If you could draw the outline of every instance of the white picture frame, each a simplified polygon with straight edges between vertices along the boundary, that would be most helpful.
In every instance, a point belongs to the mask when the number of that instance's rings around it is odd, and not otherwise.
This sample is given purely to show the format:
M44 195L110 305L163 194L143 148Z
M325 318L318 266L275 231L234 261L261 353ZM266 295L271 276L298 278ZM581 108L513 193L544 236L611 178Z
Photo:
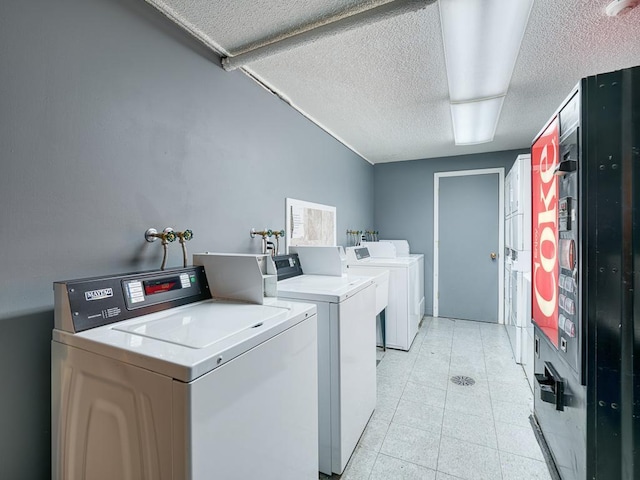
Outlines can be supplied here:
M290 246L310 245L315 246L337 246L337 226L336 207L290 198L285 198L285 245L287 254Z

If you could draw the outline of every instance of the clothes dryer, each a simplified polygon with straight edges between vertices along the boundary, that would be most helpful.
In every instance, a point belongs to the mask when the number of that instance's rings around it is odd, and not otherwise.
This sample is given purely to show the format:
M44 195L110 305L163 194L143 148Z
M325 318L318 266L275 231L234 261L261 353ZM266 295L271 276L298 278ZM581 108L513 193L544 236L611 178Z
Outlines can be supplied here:
M531 322L530 284L531 270L531 161L529 153L517 157L505 180L505 267L504 323L507 330L516 362L523 365L532 390L533 384L532 366L534 361L533 342L533 326Z
M317 325L314 305L274 300L271 305L254 305L211 299L203 266L180 269L96 278L55 283L55 326L52 344L52 478L57 480L168 479L318 479L317 380Z
M375 408L376 402L376 289L372 277L315 275L304 274L297 254L275 256L274 260L278 274L278 298L314 303L317 307L318 317L318 381L319 471L328 475L342 473Z

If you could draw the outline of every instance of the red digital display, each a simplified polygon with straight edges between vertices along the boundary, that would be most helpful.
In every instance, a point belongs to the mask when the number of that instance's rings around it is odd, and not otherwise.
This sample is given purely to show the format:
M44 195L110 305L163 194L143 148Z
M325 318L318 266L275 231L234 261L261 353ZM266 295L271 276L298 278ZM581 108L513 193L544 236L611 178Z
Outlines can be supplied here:
M147 296L159 293L169 292L168 291L180 289L182 287L181 282L179 277L174 277L172 278L167 278L156 280L147 281L143 282L144 287L144 291Z
M558 256L558 199L559 187L555 170L558 163L559 151L559 138L558 121L557 116L533 145L531 155L532 171L532 319L557 348L558 344L558 281L559 277Z

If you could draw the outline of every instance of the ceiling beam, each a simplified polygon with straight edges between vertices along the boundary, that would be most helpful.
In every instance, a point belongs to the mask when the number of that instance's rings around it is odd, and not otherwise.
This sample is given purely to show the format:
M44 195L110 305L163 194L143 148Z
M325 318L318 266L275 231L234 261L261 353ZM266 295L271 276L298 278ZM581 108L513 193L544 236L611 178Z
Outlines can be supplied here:
M299 32L299 27L291 30L289 34L279 35L280 39L272 42L267 42L252 49L235 56L222 57L222 65L225 70L231 71L271 56L315 42L323 38L348 31L359 27L388 19L399 15L423 9L437 0L395 0L382 5L348 16L339 16L332 20L319 22L302 32Z

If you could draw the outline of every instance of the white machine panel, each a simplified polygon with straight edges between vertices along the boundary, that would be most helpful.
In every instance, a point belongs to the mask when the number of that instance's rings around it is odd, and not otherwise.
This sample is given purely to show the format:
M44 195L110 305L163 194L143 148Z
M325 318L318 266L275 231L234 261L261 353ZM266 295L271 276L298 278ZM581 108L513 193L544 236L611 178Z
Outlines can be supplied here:
M332 342L332 350L339 349L337 354L341 360L339 370L337 363L332 363L331 389L332 395L332 464L333 472L342 473L376 406L376 381L375 318L373 307L375 300L375 287L368 287L361 294L339 304L330 305L333 310L338 310L337 315L332 315L333 319L339 318L340 326L337 320L333 320L330 328L339 330L339 342ZM338 409L337 415L333 414L334 407Z
M392 243L396 248L396 256L401 257L410 256L410 248L409 244L407 240L386 240L380 239L379 242L385 242ZM369 246L371 242L364 245L365 246Z
M172 426L171 397L172 379L131 365L52 341L52 478L60 480L111 480L116 479L167 480L175 478L172 474L172 447L171 434Z
M302 268L305 274L311 275L342 276L346 267L344 252L341 246L291 246L288 251L292 254L298 254Z
M513 248L513 244L512 225L511 216L509 216L505 218L505 248L509 249ZM510 258L510 255L507 257Z
M390 275L388 270L381 270L379 271L371 271L370 274L376 287L376 291L375 314L378 315L388 306L389 298L389 283Z
M205 269L212 296L216 298L235 300L258 304L265 304L265 298L277 296L277 275L270 255L264 254L234 254L205 252L193 254L193 265L202 265Z
M512 233L513 237L512 248L519 251L524 250L523 220L523 213L519 213L511 216L512 226Z
M362 242L362 246L368 248L371 257L382 258L394 258L398 257L396 247L392 242Z
M308 418L317 418L317 359L316 318L295 326L286 332L269 340L262 345L233 360L226 365L188 384L177 382L173 385L174 419L189 417L190 422L180 422L179 426L186 425L185 437L192 448L183 465L177 464L176 471L181 473L175 477L208 480L215 478L230 480L267 479L318 479L318 462L317 455L318 435L317 424ZM181 442L175 442L174 449L183 448Z
M528 330L531 324L529 285L526 280L530 276L531 256L530 180L530 155L519 155L516 160L505 181L505 189L509 188L510 202L505 214L505 246L507 250L508 258L505 262L505 326L509 335L516 362L523 365L526 371L533 358L533 334L529 335Z
M317 301L340 302L352 296L368 286L373 284L373 279L367 276L347 275L341 277L337 277L318 275L302 275L296 277L280 280L278 284L279 294L281 298Z
M414 273L415 282L417 286L415 292L415 300L419 306L418 309L418 314L419 316L418 323L421 321L424 315L425 311L424 284L424 254L410 254L409 257L417 259L417 267Z
M376 401L375 304L375 286L369 282L365 288L339 303L308 299L299 301L317 301L318 321L318 380L319 466L320 472L327 474L342 473L375 407ZM280 296L288 293L280 288Z
M354 450L376 405L376 289L373 278L349 275L339 276L306 275L297 270L292 277L278 281L279 297L296 301L315 302L318 313L318 419L319 429L318 452L320 472L330 475L334 473L341 474ZM289 274L287 258L276 258L276 265L282 265L284 276ZM295 253L290 260L295 263Z

